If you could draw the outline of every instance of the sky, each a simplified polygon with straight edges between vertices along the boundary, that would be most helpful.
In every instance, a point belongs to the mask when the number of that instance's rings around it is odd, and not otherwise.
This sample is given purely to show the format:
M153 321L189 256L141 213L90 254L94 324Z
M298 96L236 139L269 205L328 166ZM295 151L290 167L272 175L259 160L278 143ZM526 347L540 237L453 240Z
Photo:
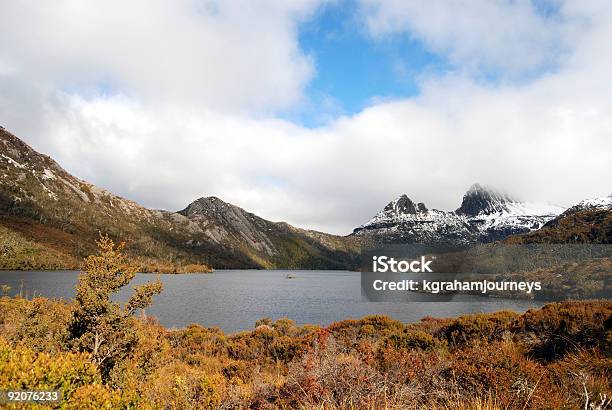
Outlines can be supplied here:
M473 0L468 2L401 0L146 0L90 2L67 0L44 2L0 0L0 124L40 151L51 156L72 174L151 208L179 210L197 198L213 195L268 219L333 233L348 234L401 194L435 209L457 209L464 192L475 182L496 187L518 198L567 206L586 198L612 194L612 3L606 0Z

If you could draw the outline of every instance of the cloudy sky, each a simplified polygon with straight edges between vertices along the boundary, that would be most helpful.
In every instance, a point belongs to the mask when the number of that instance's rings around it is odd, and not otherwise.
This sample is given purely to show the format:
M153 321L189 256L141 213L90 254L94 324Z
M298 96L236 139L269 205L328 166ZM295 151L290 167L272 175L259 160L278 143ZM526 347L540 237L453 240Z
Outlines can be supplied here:
M463 1L375 0L224 0L38 1L0 0L0 123L40 151L49 154L73 174L149 207L179 210L197 197L214 195L272 220L284 220L298 226L345 234L368 219L392 199L403 193L436 209L456 209L465 190L475 181L497 187L519 197L567 205L584 198L612 193L612 4L607 0L481 0Z

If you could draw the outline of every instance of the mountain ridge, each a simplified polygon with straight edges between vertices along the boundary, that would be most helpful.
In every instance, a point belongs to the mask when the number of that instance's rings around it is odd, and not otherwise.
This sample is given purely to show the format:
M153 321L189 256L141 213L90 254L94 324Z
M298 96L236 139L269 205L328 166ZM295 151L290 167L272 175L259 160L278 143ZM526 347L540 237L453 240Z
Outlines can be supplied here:
M321 233L315 235L303 230L267 221L232 205L226 205L234 211L234 216L248 222L250 228L264 227L272 232L237 232L234 226L208 222L201 214L190 218L180 213L146 208L72 176L50 157L39 153L17 137L4 129L0 129L0 234L12 240L0 256L0 267L20 269L43 268L47 262L38 262L46 254L55 255L49 266L77 268L81 258L94 251L93 244L101 232L126 241L130 255L144 265L152 265L153 270L162 265L206 264L218 268L276 268L347 269L354 268L357 251L356 241L341 241L333 235ZM24 259L21 255L25 253L37 256ZM65 260L65 266L58 266L58 261Z
M553 241L592 240L598 243L609 241L612 209L612 196L581 201L568 209L552 206L519 201L490 187L474 184L467 190L458 208L453 211L443 211L428 207L422 202L414 202L405 194L390 202L370 220L345 236L334 235L293 226L285 222L272 222L213 196L198 198L178 212L149 209L71 175L49 156L39 153L14 135L0 127L0 269L45 269L78 268L83 257L94 251L93 244L102 232L127 243L131 256L147 270L159 270L184 265L210 265L216 268L295 269L356 269L359 265L359 251L362 246L383 243L446 243L466 245L503 240L510 241Z
M373 240L391 243L404 243L409 242L434 244L450 242L459 245L466 245L499 240L511 235L524 234L540 228L547 222L563 212L564 208L518 201L508 195L476 183L471 186L464 195L460 206L454 211L429 210L423 202L415 203L405 193L387 205L369 221L354 230L353 235L369 238Z

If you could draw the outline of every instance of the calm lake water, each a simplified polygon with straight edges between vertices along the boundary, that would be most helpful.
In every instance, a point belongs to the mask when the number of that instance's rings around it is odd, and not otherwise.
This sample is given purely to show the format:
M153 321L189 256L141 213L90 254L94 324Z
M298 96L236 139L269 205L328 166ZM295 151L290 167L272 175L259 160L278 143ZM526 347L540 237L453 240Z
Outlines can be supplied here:
M451 302L372 303L362 301L359 272L331 271L287 271L221 270L211 274L160 275L165 287L163 293L155 297L153 306L147 309L147 314L156 316L162 324L168 327L183 327L191 323L197 323L207 327L216 326L227 332L252 329L256 320L266 317L274 319L286 317L300 324L318 324L323 325L349 318L357 319L370 314L384 314L404 322L415 322L425 316L448 317L471 313L496 311L509 309L521 312L530 308L542 306L540 302L482 298L477 296L459 295ZM11 285L11 296L20 292L26 297L39 296L72 299L79 272L69 271L0 271L0 284ZM155 279L156 275L138 274L132 283L136 285ZM119 301L125 301L132 289L119 294ZM286 279L289 272L295 279Z

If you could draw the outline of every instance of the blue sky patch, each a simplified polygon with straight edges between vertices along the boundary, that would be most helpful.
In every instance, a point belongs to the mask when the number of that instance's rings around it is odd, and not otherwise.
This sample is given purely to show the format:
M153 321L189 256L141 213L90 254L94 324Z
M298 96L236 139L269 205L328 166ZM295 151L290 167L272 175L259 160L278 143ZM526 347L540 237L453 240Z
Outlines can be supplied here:
M308 85L306 91L308 102L299 113L289 115L293 120L297 120L307 126L315 126L320 125L339 115L349 115L357 113L378 99L405 98L419 94L419 78L425 73L440 73L450 69L448 62L443 58L427 51L422 44L406 35L390 36L382 40L375 40L369 37L363 22L359 20L359 11L356 3L348 0L322 6L312 19L300 26L299 41L302 51L313 58L316 71L314 77Z

